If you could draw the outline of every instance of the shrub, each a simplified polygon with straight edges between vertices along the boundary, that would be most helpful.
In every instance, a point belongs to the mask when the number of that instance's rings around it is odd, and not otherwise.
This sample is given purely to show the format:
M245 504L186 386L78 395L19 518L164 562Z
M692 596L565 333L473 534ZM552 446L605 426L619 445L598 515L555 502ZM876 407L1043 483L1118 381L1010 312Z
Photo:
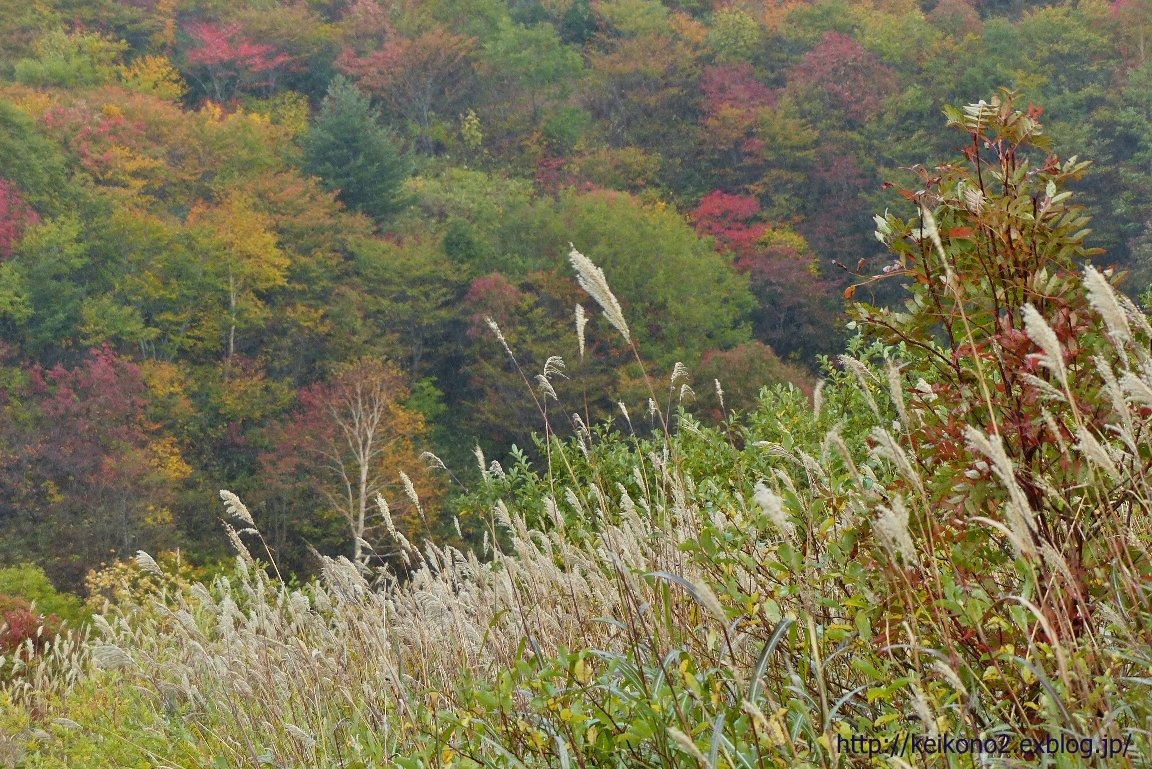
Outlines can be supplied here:
M33 564L22 564L0 568L0 595L16 596L35 603L36 608L43 613L56 616L73 627L78 627L88 620L90 616L79 597L69 593L58 591L40 566Z
M35 611L32 604L22 599L0 594L0 655L30 655L42 650L44 646L53 640L59 628L59 618L52 616L46 616Z

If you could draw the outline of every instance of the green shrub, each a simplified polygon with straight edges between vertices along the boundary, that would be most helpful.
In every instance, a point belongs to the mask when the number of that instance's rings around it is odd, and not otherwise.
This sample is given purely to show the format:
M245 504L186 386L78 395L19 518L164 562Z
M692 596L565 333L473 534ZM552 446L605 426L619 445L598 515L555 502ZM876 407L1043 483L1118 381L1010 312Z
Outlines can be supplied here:
M70 627L79 627L89 619L90 615L79 597L69 593L63 593L56 589L40 566L33 564L20 565L0 568L0 594L19 597L35 603L37 609L45 614L52 615L66 621Z

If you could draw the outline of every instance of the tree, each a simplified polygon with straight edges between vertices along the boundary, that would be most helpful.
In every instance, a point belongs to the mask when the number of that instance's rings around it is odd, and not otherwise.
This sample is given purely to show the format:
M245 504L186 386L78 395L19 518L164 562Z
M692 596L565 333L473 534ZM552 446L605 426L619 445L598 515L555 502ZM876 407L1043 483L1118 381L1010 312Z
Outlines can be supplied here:
M657 30L631 37L614 38L607 41L607 50L589 58L589 78L585 82L585 106L598 119L609 143L617 147L633 145L659 150L670 158L691 154L685 142L694 137L692 129L699 102L695 87L700 71L700 47L695 41L668 31Z
M0 261L11 258L15 247L22 236L26 228L37 223L39 218L35 211L26 203L14 184L0 177Z
M190 77L200 84L205 92L217 102L228 102L240 92L260 88L271 89L277 74L292 60L287 54L279 53L270 45L253 42L238 24L214 24L206 22L193 22L186 28L193 44L186 53Z
M758 200L752 196L734 195L717 190L704 197L689 215L698 233L716 238L718 247L744 258L749 257L755 252L757 243L767 231L767 223L751 221L760 215L760 206Z
M758 341L744 343L726 351L711 350L705 353L697 367L690 372L695 387L696 397L706 406L713 417L721 422L732 411L745 414L755 410L761 389L773 385L787 383L807 392L811 391L813 384L812 374L801 366L783 361L771 347ZM716 381L720 385L722 397L715 390Z
M334 62L337 50L338 33L334 24L324 21L320 5L304 2L286 2L275 5L275 12L258 5L250 5L236 9L231 17L240 24L247 36L256 44L269 46L286 60L276 71L275 87L277 92L289 89L305 93L312 99L319 98L335 73Z
M44 132L26 112L5 101L0 101L0 172L6 180L17 185L22 192L22 197L42 215L48 216L58 213L74 196L69 180L64 157L57 145L44 136Z
M630 195L612 192L596 192L562 195L559 210L565 233L578 249L603 268L630 317L642 318L646 328L636 334L643 351L669 370L678 359L690 365L707 349L727 348L749 339L748 315L755 305L744 278L735 274L724 257L714 252L706 241L699 239L676 211L660 204L646 205ZM558 244L560 253L567 253L563 245Z
M704 104L702 127L699 136L701 146L702 176L706 175L714 184L732 189L747 188L755 183L763 172L764 139L758 126L762 115L776 106L776 93L756 79L751 64L743 62L705 67L700 83Z
M128 556L138 548L153 549L171 544L173 521L170 506L181 483L191 472L174 440L162 433L147 416L148 390L139 366L105 347L93 349L75 368L32 366L26 373L26 384L18 388L5 417L14 420L19 434L1 464L8 531L18 534L32 553L52 564L55 578L77 587L84 573L105 559Z
M351 540L353 561L368 562L385 526L376 513L376 495L382 495L389 503L394 524L408 537L430 533L427 509L418 509L409 496L399 473L405 472L424 507L435 499L435 487L418 452L424 425L422 418L402 405L408 394L403 375L395 366L376 359L361 359L343 366L328 380L300 391L297 410L284 422L270 432L273 450L260 457L265 474L276 483L316 492L325 501L329 512L344 522L345 533Z
M475 42L472 38L454 33L442 27L436 26L413 36L391 34L381 48L365 56L347 49L338 60L339 66L347 73L353 76L364 89L381 100L388 112L407 121L415 130L417 145L422 151L431 152L435 147L429 130L437 117L454 116L463 99L471 92L472 60Z
M1119 277L1092 271L1079 277L1084 261L1101 252L1086 245L1088 218L1063 187L1082 176L1088 162L1054 156L1036 109L1016 110L1014 93L1002 91L990 100L946 110L950 124L968 135L963 160L919 171L918 188L899 191L917 210L913 218L877 217L877 236L893 251L894 261L869 281L904 280L909 295L902 308L855 304L850 311L868 337L900 345L902 394L892 385L922 486L914 492L901 480L887 492L920 494L931 514L918 522L930 547L991 563L970 576L995 573L992 565L1017 557L1030 561L1044 589L1033 600L1048 617L1087 621L1096 587L1086 583L1084 567L1096 559L1117 557L1116 544L1095 541L1097 511L1131 517L1146 514L1125 490L1130 478L1145 478L1149 468L1146 447L1111 450L1125 428L1116 423L1134 400L1115 383L1128 380L1127 344L1147 358L1147 319L1132 303L1119 301L1110 287ZM1013 545L991 545L972 525L976 515L995 520ZM1111 456L1131 456L1115 484L1099 475ZM1014 589L991 581L983 586L994 596ZM1060 624L1057 635L1079 631Z
M128 44L123 41L115 42L99 34L82 32L67 33L62 29L55 29L44 34L34 45L35 57L16 62L14 70L15 78L20 82L38 86L55 86L67 88L89 87L109 82L114 78L121 58L128 49Z
M982 27L982 22L979 14L971 0L939 0L935 6L928 15L933 24L947 34L955 38L962 39L969 35L978 35Z
M453 337L453 323L459 321L458 302L463 289L463 272L469 268L449 259L434 241L423 238L399 239L395 242L364 238L350 244L355 271L352 281L372 288L358 293L356 301L364 326L359 344L370 349L388 349L415 379L422 378L445 352L445 342ZM343 291L352 292L350 285Z
M1147 62L1149 42L1152 37L1152 9L1147 2L1140 0L1114 0L1111 4L1110 10L1122 43L1122 50L1125 56L1139 65Z
M189 213L188 222L202 230L205 236L204 244L209 250L208 270L225 294L226 304L223 315L219 319L223 332L225 351L225 378L237 347L237 331L260 327L268 315L262 294L286 284L286 273L290 263L271 230L271 218L255 210L251 200L241 194L231 194L220 205L211 207L199 205Z
M817 46L806 54L789 75L789 87L807 95L818 94L826 106L855 123L863 123L878 112L884 101L896 91L896 78L890 69L852 37L839 32L828 32Z
M750 60L762 42L762 32L760 26L754 18L738 8L722 8L714 13L708 36L709 45L715 52L717 61L723 63L732 63Z
M537 127L543 106L566 96L584 66L579 53L562 42L554 27L545 23L530 27L505 21L500 26L495 37L485 42L482 49L480 79L488 104L485 112L504 131L495 135L496 144L512 145Z
M828 352L833 345L834 314L832 309L836 303L834 284L820 273L818 259L802 236L783 225L770 226L762 220L759 203L755 197L734 195L716 191L704 197L690 215L698 232L715 238L718 250L731 255L736 271L747 276L759 306L753 314L754 335L781 355L811 358L816 352Z
M27 353L40 356L42 360L58 360L62 351L75 344L80 315L80 307L86 291L85 283L94 279L88 246L83 242L80 223L73 217L61 217L56 219L46 220L26 233L15 250L12 260L4 265L8 269L4 276L13 282L5 288L15 291L18 300L5 302L0 311L20 330L16 336Z
M401 189L411 166L398 149L392 134L380 124L368 98L344 77L338 77L332 83L317 115L303 141L305 156L305 169L319 177L328 189L336 191L340 200L348 207L366 214L381 223L405 205Z

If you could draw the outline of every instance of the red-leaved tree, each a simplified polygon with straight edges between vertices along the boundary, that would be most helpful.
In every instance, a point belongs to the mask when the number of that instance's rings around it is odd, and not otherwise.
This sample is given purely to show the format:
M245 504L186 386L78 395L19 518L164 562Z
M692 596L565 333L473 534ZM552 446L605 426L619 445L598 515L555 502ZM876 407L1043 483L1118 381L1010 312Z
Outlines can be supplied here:
M876 56L851 37L839 32L828 32L817 46L807 53L789 74L789 86L801 94L821 94L826 104L856 123L864 123L870 116L878 113L883 102L897 91L896 75Z
M273 87L277 75L292 61L290 56L276 51L271 45L257 43L248 38L237 23L215 24L207 22L189 23L186 29L193 43L186 53L190 76L217 102L229 102L239 91Z
M26 228L38 222L39 218L35 211L24 201L15 185L0 177L0 259L7 259L11 257Z
M717 190L704 197L689 215L698 233L715 238L720 249L734 253L739 258L749 258L756 252L760 238L768 231L767 223L753 221L760 213L760 203L755 197L730 194Z
M382 47L371 53L360 55L348 49L340 57L337 65L356 80L358 85L381 101L389 113L407 120L415 129L418 144L425 152L433 149L429 130L435 117L454 117L463 98L469 94L475 42L472 38L454 33L438 26L414 36L389 35Z
M429 533L437 487L419 454L425 427L422 415L403 407L409 393L402 373L392 364L367 358L343 366L329 379L299 391L296 409L288 418L268 431L272 449L259 458L265 482L296 498L298 505L318 504L319 508L291 510L296 516L315 520L319 531L329 522L342 523L343 539L351 544L349 551L355 561L362 563L386 553L380 544L387 540L387 523L376 506L377 494L386 498L393 523L400 533L417 543ZM414 490L420 501L419 508L409 495ZM411 490L403 480L402 472L409 478Z
M732 189L746 187L756 182L763 173L764 142L758 125L764 112L776 107L776 93L755 78L752 67L747 61L705 67L700 82L700 89L704 99L702 122L703 130L699 134L704 157L709 161L709 172L723 185Z
M836 285L821 274L818 259L802 236L786 227L771 227L759 219L761 212L758 200L753 197L714 191L703 198L690 215L698 232L713 237L719 250L731 254L737 271L748 276L759 305L755 315L755 330L758 337L782 355L823 351L831 345L828 329L833 326Z
M104 561L133 554L139 548L153 550L169 545L173 522L169 506L190 470L173 441L147 416L148 390L140 366L105 347L94 349L74 368L34 366L27 371L27 386L11 394L22 415L9 436L11 452L4 454L0 474L6 487L4 505L12 518L11 533L22 538L29 551L48 564L57 580L77 586L86 571Z

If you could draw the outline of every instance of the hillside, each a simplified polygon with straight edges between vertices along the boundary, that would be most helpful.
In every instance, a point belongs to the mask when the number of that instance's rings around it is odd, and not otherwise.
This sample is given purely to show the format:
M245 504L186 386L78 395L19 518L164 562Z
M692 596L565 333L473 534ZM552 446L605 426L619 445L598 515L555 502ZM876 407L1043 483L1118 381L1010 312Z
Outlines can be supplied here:
M0 563L37 561L60 587L80 589L89 569L136 552L180 549L202 564L224 557L216 515L205 504L221 486L236 490L261 517L271 546L290 572L315 573L307 546L351 557L368 500L382 491L407 525L448 536L460 488L417 459L430 450L470 485L473 445L504 461L514 444L538 461L539 411L486 319L495 321L524 371L537 372L555 354L578 376L553 382L562 404L591 424L646 407L643 373L630 352L590 311L584 354L576 346L574 308L584 300L565 263L571 243L603 267L636 330L635 341L653 376L666 377L682 361L699 383L723 378L727 409L749 412L762 385L789 381L809 392L820 374L819 355L835 355L846 341L841 293L854 283L875 302L899 301L899 281L862 282L887 264L871 218L899 201L883 184L913 185L913 167L956 155L957 139L939 130L941 109L1013 87L1021 104L1041 105L1047 133L1095 164L1076 189L1097 217L1093 243L1131 275L1123 290L1137 297L1148 283L1149 64L1144 43L1152 17L1145 2L1053 4L808 2L716 5L629 0L521 2L73 3L57 0L32 6L10 3L0 15L0 326L4 420L0 440ZM386 431L403 437L370 459L365 483L347 484L366 460L339 451L341 395L358 380L388 394ZM402 467L427 501L425 522L404 505ZM710 387L702 386L694 409L711 420L725 416Z
M706 3L642 0L224 3L172 1L0 3L0 767L324 767L1019 767L1146 766L1150 752L1152 327L1149 323L1149 2Z

